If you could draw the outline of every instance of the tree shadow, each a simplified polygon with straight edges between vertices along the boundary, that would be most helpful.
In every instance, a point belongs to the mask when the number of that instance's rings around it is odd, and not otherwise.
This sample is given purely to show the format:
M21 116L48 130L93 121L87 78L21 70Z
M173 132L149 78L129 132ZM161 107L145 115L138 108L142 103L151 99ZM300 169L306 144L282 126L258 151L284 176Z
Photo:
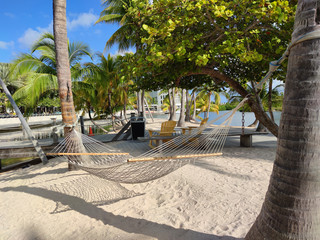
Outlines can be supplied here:
M217 173L222 175L226 175L230 177L241 179L247 180L251 180L252 178L252 177L248 175L236 174L228 172L227 172L223 170L218 167L206 162L200 161L196 161L194 165L202 168L208 170L210 170Z
M129 233L141 234L153 237L162 240L174 240L172 239L190 240L194 239L199 240L204 240L208 239L213 240L241 240L230 236L220 236L208 234L186 229L177 229L171 226L166 225L153 222L143 219L138 219L130 217L125 217L113 214L95 206L78 197L67 195L62 193L36 187L20 186L18 187L8 187L0 189L4 192L11 191L22 192L38 196L67 205L72 209L84 215L103 222L105 225L109 225L117 228Z
M18 180L23 180L31 179L35 177L38 177L42 175L48 175L52 174L53 175L60 174L64 174L70 171L66 168L60 168L58 169L54 169L43 172L44 173L29 174L26 172L24 172L18 175L14 174L16 176L9 176L1 179L0 182L4 182ZM80 172L75 174L73 175L84 175L87 173Z

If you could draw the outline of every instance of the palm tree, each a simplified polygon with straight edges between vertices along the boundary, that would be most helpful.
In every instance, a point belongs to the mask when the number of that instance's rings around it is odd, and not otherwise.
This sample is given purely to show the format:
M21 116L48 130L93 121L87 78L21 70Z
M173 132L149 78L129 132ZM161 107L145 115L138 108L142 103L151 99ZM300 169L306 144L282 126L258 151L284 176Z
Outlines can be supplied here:
M103 114L111 115L114 121L115 115L114 117L115 110L117 110L124 105L126 105L130 83L126 82L126 79L120 79L119 71L119 67L121 63L121 57L113 57L109 54L106 58L102 53L97 54L99 60L97 64L93 63L88 63L84 64L83 73L81 78L85 80L81 82L76 83L83 87L85 83L88 85L84 88L75 91L76 101L78 103L77 96L78 94L83 100L84 96L87 100L83 102L86 102L88 107L87 110L93 108L98 115Z
M100 14L100 16L96 23L119 23L121 26L110 38L106 43L105 50L111 48L117 42L119 51L123 51L127 50L131 47L136 47L136 52L140 49L141 45L141 33L142 21L138 22L133 21L127 13L129 8L134 4L139 4L141 1L136 2L131 0L103 0L102 5L104 6L104 10ZM138 111L145 113L144 106L144 90L138 91L137 96ZM148 0L143 0L147 3L148 3Z
M320 197L320 161L320 129L319 120L320 104L319 100L320 92L320 83L319 60L320 42L319 38L301 42L292 47L290 53L285 88L285 92L283 108L279 129L277 153L267 193L260 213L247 235L245 240L256 240L269 239L286 240L319 239L319 228L320 210L319 205ZM294 31L291 38L293 42L300 37L319 29L319 12L317 8L320 3L316 0L299 0L297 8Z
M59 93L61 105L62 118L64 123L66 124L65 133L70 130L70 125L72 126L76 121L76 117L74 105L73 100L72 90L71 75L69 58L68 49L68 44L66 20L66 0L53 0L53 20L54 38L56 58L56 68L57 76L59 87ZM51 58L48 58L52 61L54 55L52 54Z
M110 38L106 43L105 50L110 48L116 43L120 44L118 46L119 51L127 50L131 47L134 47L136 43L132 39L132 37L135 33L133 26L130 22L130 20L127 15L127 10L131 4L131 0L102 0L102 4L104 8L100 15L99 19L96 22L96 24L101 22L106 23L119 23L121 26Z
M200 108L202 113L203 111L204 113L204 118L208 118L210 112L215 112L219 113L220 96L218 92L212 90L211 88L203 87L203 88L197 95L197 108ZM215 98L215 102L213 103L211 102L211 98L212 94L213 94Z
M10 93L17 91L15 90L22 86L23 79L19 78L12 78L11 74L10 73L11 64L7 63L0 63L0 77L3 81L4 83L7 87ZM1 108L0 113L5 113L6 111L6 94L0 88L0 106Z
M55 44L55 37L50 33L44 33L36 43L31 47L31 54L21 54L12 64L13 77L23 76L26 80L23 87L20 88L13 96L17 102L23 102L27 99L27 106L30 111L34 109L42 98L53 92L58 91L57 70L57 64ZM68 64L71 68L72 75L76 75L80 68L80 61L83 56L91 56L89 48L87 45L79 42L69 43L67 48L68 60Z

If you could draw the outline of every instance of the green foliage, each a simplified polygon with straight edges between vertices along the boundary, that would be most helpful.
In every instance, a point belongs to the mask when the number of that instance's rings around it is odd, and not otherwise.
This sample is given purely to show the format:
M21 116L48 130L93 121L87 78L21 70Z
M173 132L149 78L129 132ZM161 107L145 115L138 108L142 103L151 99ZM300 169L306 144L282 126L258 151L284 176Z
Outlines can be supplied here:
M38 106L39 102L51 94L57 94L58 90L58 86L56 68L56 59L54 41L54 36L49 33L44 33L39 39L31 48L31 54L24 53L14 60L12 64L11 73L13 78L20 78L24 79L23 86L18 89L13 96L18 105L26 106L25 107L27 113L32 113L34 108ZM88 46L82 43L69 43L68 49L69 51L69 59L72 77L77 77L77 72L80 70L79 63L83 56L91 56L90 51Z
M268 68L269 62L280 57L290 40L295 10L296 1L265 0L259 1L243 0L239 1L191 0L158 0L151 3L143 1L137 7L133 4L126 8L126 16L130 17L131 23L141 25L141 29L136 37L136 43L140 38L142 46L135 55L135 74L138 79L137 84L144 88L155 90L155 86L166 87L181 87L182 81L176 80L185 74L192 72L196 73L199 68L205 67L217 70L231 78L239 81L243 84L250 80L259 81ZM281 68L275 76L280 80L284 78L284 72Z
M121 111L123 107L129 103L130 90L132 83L130 72L126 72L122 71L126 65L130 62L130 54L126 54L125 56L119 56L113 57L109 54L106 58L103 54L99 53L95 55L98 59L97 63L85 63L83 68L79 77L80 81L74 82L74 100L77 110L83 109L87 111L92 110L99 116L113 114L117 111Z

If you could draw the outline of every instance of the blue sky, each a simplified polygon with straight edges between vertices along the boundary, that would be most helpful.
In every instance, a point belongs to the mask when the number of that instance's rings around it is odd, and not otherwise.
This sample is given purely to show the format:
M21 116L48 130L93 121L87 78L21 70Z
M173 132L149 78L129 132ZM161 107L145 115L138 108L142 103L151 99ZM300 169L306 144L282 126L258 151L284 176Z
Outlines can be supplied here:
M20 54L29 52L30 47L35 40L44 32L52 32L53 25L52 0L30 0L32 1L18 0L12 1L11 0L1 1L0 18L1 25L0 40L0 62L10 62ZM102 52L106 42L110 37L119 27L117 24L103 24L105 23L94 24L103 9L100 0L67 0L67 19L68 37L70 41L80 41L88 44L93 52ZM117 45L107 51L112 54L117 54Z

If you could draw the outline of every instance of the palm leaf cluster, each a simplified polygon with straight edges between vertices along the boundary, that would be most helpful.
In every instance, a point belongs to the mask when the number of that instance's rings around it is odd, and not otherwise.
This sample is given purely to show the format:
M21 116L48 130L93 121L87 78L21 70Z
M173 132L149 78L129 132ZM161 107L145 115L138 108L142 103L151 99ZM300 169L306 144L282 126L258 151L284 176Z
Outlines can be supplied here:
M44 33L34 44L31 48L30 53L23 53L16 59L12 62L12 74L13 78L23 77L25 80L22 87L17 90L13 96L17 103L25 106L27 111L30 112L36 107L43 98L48 97L52 98L58 96L58 87L56 67L56 58L54 42L54 36L50 33ZM76 76L80 66L80 60L85 56L91 56L88 45L78 42L74 43L69 43L69 59L71 70L71 74Z

